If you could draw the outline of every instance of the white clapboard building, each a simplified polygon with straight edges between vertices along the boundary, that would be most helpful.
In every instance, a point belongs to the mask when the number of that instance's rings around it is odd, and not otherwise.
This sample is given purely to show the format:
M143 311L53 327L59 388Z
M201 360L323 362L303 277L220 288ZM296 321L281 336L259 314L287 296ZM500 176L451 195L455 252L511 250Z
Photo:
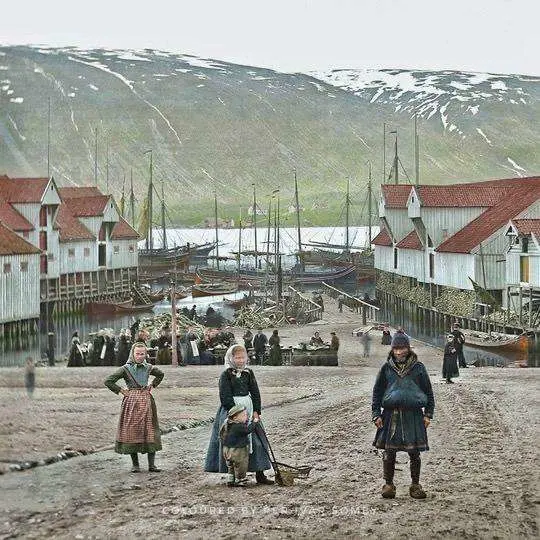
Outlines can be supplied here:
M375 248L375 267L380 271L411 278L412 282L436 287L448 287L463 290L473 290L472 280L489 291L504 305L506 301L509 274L507 258L509 247L507 232L510 220L534 220L540 218L540 177L531 177L442 186L428 185L382 185L379 207L381 229L379 234L373 241Z

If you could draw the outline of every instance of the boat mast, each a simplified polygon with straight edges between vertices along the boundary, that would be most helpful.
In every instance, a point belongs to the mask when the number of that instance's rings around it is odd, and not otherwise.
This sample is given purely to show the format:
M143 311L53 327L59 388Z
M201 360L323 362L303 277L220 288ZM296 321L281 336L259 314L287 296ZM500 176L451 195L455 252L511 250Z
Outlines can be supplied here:
M386 123L383 123L383 178L381 182L386 183L387 180L386 175Z
M303 270L303 263L304 259L302 251L301 233L300 222L300 213L299 200L298 189L297 176L296 169L294 169L294 174L295 196L295 206L297 222L298 251L298 263Z
M257 209L256 198L255 183L253 183L253 220L254 234L255 256L255 268L257 273L258 267L258 252L257 231L257 221L256 223Z
M371 249L372 231L372 174L371 163L372 162L368 161L368 218L368 238L369 242L368 245L368 249Z
M419 138L417 130L417 116L415 113L414 118L414 146L415 168L415 182L418 187L420 179L419 164Z
M214 192L214 207L215 227L215 231L216 253L216 265L218 272L219 270L219 246L218 227L218 223L217 202L217 192Z
M50 179L50 143L51 121L51 99L49 95L48 100L48 112L47 135L47 177L49 181Z
M178 366L177 344L176 327L176 300L175 296L176 292L177 268L177 258L175 255L174 260L174 278L171 282L171 290L170 294L171 300L171 337L172 357L171 361L173 366ZM174 246L176 252L176 242Z
M147 231L146 240L146 249L153 250L152 224L153 204L152 205L153 191L153 151L148 149L145 153L150 153L149 174L149 182L147 199L148 227Z
M394 182L395 184L399 184L399 171L398 167L399 163L398 152L398 136L397 127L394 133L395 133L395 141L394 148L395 152L394 157L394 167L393 165L394 171Z
M265 278L265 304L267 299L268 289L268 278L270 263L270 240L271 222L272 202L273 194L269 201L268 210L267 234L266 241L267 246L266 251L266 255Z
M135 201L133 187L133 171L131 167L130 172L130 199L131 223L132 227L135 227Z
M109 143L109 139L107 135L106 144L106 194L109 194Z
M98 129L97 126L94 130L95 139L94 152L94 182L96 188L98 185Z
M350 250L349 248L350 244L349 237L349 222L350 200L350 180L351 179L347 178L347 188L346 192L345 211L346 209L345 215L346 219L345 223L346 229L346 237L345 252L348 256Z
M162 178L161 187L161 196L162 200L161 203L161 219L162 223L163 245L163 249L166 250L167 248L167 238L166 231L165 214L165 210L164 187L164 182Z
M238 249L237 271L237 283L239 283L240 279L241 265L241 261L242 239L242 212L240 208L239 226Z
M120 203L120 213L122 218L124 218L125 212L125 173L124 171L123 176L122 191Z

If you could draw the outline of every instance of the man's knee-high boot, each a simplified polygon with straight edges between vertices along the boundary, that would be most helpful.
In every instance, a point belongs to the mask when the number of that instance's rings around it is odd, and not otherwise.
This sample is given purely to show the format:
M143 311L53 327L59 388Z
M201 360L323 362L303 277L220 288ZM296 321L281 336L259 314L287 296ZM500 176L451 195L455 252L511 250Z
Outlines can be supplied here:
M139 464L138 455L137 453L134 453L130 454L132 462L132 467L131 472L134 473L138 473L140 472L140 468Z
M385 485L383 486L382 493L382 498L394 498L396 494L396 489L393 483L394 475L395 471L396 453L392 452L385 451L383 459L383 476L385 481Z
M155 466L155 452L151 453L149 451L148 456L148 468L149 472L161 472L161 469Z
M414 498L421 499L426 498L426 494L419 483L420 474L421 468L421 460L419 451L413 453L409 453L410 461L410 470L412 483L409 489L410 495Z

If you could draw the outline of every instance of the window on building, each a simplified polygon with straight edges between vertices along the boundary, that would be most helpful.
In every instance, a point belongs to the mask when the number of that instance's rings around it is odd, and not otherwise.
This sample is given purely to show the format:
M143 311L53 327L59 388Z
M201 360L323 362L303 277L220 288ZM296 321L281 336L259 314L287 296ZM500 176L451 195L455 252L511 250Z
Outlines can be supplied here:
M40 209L39 218L39 224L42 228L47 226L47 207L43 205Z
M428 244L428 247L433 247L433 244L431 239L429 235L428 236L427 240Z
M120 250L119 249L119 245L114 245L113 248L113 252L114 254L118 254Z
M429 276L432 280L435 276L435 258L433 253L430 253L429 256Z
M447 239L448 237L448 229L442 229L442 237L443 241Z
M89 257L90 255L90 248L86 247L84 249L84 257Z
M68 257L70 258L74 258L75 256L75 249L73 248L69 248L68 251Z
M129 247L129 251L130 253L134 253L135 249L135 246L132 244L130 244Z
M11 263L4 263L3 268L3 270L4 274L8 274L11 273Z
M39 234L39 248L44 251L48 250L47 249L47 232L43 231L42 230Z
M54 255L53 253L49 253L47 257L48 259L48 261L54 261Z
M41 274L47 274L48 272L48 267L47 254L46 256L45 254L40 256L40 270Z
M528 283L529 281L529 256L521 256L520 259L520 282Z
M28 270L28 262L26 261L21 261L20 266L21 273L22 272L27 272Z
M396 248L394 248L393 253L393 268L396 269L398 268L398 249Z

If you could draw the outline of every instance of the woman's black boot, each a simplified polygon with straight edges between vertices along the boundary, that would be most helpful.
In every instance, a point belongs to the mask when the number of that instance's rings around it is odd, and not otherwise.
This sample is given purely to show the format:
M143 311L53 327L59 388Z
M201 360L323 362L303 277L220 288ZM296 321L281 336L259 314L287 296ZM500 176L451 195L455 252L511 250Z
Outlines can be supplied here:
M265 476L263 471L256 471L256 483L259 484L264 484L269 485L274 484L274 481L269 479Z
M130 454L132 462L132 466L131 471L133 473L137 473L141 472L140 469L138 457L138 455L137 453L134 453Z
M161 472L161 469L155 466L155 452L151 453L149 451L148 456L148 468L149 472Z

